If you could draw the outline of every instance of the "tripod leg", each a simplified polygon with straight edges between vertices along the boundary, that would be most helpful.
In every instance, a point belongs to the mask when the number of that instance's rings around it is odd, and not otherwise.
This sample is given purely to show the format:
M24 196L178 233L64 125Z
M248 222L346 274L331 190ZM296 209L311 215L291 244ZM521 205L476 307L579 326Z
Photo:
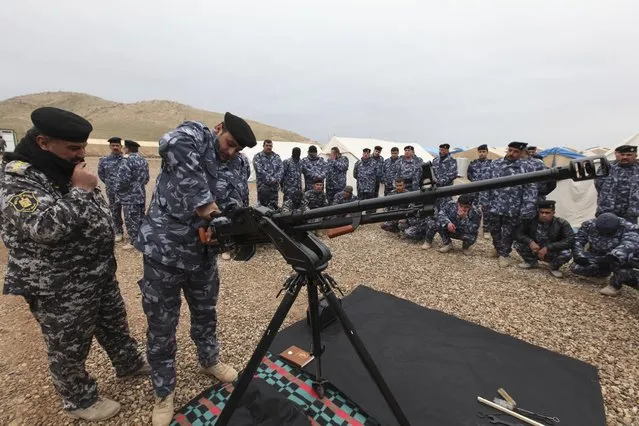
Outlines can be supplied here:
M330 285L319 273L322 285L321 289L337 316L349 341L356 351L361 361L383 396L400 425L410 425L410 424L383 377L363 343L357 334L352 323L349 319L334 293Z
M310 317L310 324L312 332L312 353L315 359L316 373L313 387L320 398L324 398L324 382L322 378L321 357L323 350L321 343L319 316L319 310L318 291L316 282L309 280L307 287Z
M218 418L215 426L226 426L240 402L264 356L268 350L295 300L306 278L298 273L285 293L283 299L270 322L252 356L239 379L235 387Z

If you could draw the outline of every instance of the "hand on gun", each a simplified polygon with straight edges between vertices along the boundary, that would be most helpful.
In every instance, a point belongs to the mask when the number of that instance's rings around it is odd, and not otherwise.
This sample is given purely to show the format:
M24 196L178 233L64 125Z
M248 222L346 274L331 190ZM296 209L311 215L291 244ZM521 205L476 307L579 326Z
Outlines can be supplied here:
M221 212L216 204L217 203L209 203L196 208L197 215L207 221L211 221L214 216L221 214ZM198 228L199 234L200 242L207 245L214 246L219 244L217 240L214 237L213 229L209 226L205 228L203 227Z

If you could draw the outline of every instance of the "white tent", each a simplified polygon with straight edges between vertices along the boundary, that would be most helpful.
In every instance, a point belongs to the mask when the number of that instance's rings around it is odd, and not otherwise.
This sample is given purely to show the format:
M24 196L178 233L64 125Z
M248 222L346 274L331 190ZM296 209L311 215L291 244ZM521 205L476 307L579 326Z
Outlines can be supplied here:
M605 154L607 159L610 160L614 160L615 158L615 148L622 145L628 145L639 146L639 133L636 133L636 134L621 143L616 145L615 147L611 149Z
M410 145L414 147L416 155L425 161L432 161L434 157L426 151L419 145L415 143L391 141L367 138L356 138L340 137L334 136L324 148L323 153L327 158L330 154L331 148L335 147L339 148L340 152L349 159L349 169L347 173L347 184L356 188L356 182L353 176L353 170L356 162L361 158L363 149L366 148L373 150L376 145L382 147L381 156L385 158L390 157L392 148L395 147L399 148L399 155L403 155L404 146Z
M582 154L586 156L598 156L605 155L609 150L609 148L605 147L597 146L599 147L592 147L585 150L581 151Z
M316 146L319 154L322 152L322 148L320 144L308 142L297 142L277 141L273 141L273 151L279 155L283 161L286 159L291 158L293 148L298 147L301 149L301 158L304 158L307 154L308 148L312 145ZM250 148L246 148L241 151L249 158L251 166L251 175L249 179L251 182L255 181L255 172L252 161L255 154L263 150L263 141L257 141L256 147Z
M582 222L594 218L597 205L597 193L594 184L591 180L576 182L569 179L557 182L557 188L548 195L547 199L556 201L556 214L569 222L574 229L580 227Z

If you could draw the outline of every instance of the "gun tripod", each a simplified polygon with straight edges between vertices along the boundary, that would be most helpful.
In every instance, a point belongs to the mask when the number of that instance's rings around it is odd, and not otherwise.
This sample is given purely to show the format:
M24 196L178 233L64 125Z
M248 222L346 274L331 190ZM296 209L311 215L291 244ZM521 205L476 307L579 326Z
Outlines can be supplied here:
M336 282L327 274L322 273L326 268L331 257L330 251L317 237L307 232L298 235L303 241L295 240L281 230L268 218L263 218L260 225L296 272L294 276L288 277L279 293L284 292L284 296L251 358L239 379L217 421L217 425L226 426L240 402L264 356L268 350L300 291L305 285L308 295L309 313L312 336L312 348L311 352L315 359L316 374L314 379L313 388L321 399L324 395L324 387L327 382L322 375L321 359L323 348L321 342L321 330L319 316L319 291L323 294L336 315L353 347L397 419L400 425L409 425L408 421L369 353L360 339L333 290L338 289Z

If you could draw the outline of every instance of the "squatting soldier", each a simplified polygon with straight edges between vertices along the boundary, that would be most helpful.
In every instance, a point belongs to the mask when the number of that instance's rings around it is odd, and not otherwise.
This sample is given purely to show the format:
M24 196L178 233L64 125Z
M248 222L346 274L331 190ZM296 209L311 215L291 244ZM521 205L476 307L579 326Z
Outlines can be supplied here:
M324 183L322 178L317 178L313 184L313 189L305 192L303 200L303 205L305 209L313 209L328 206L329 204L327 200L326 195L324 192Z
M118 413L121 404L107 398L99 398L96 382L86 371L85 364L94 337L107 353L118 377L149 375L149 368L129 332L125 307L116 278L116 261L114 255L114 230L109 208L98 187L98 178L87 170L84 158L87 139L93 128L88 121L73 113L50 106L33 111L31 118L34 125L17 146L14 153L5 154L8 162L0 195L3 217L2 238L9 252L3 293L25 297L32 314L39 324L47 347L49 367L53 384L69 417L93 421L108 419Z
M262 205L278 205L278 192L283 173L283 168L282 161L279 155L272 150L273 144L271 140L266 139L263 143L263 151L256 154L253 158L253 166L255 171L257 191L262 194L262 199L266 203Z
M510 265L510 257L514 236L514 232L520 221L532 219L536 212L537 186L533 183L519 186L490 190L490 228L496 255L499 256L499 267L506 267ZM497 178L525 173L526 169L519 159L522 150L526 149L526 143L520 142L511 142L508 146L508 152L504 158L493 161L491 167L491 178Z
M492 160L487 158L488 154L488 148L485 143L477 148L478 154L478 158L470 162L467 171L467 177L469 181L474 182L491 178L491 168ZM481 208L482 214L482 222L484 238L490 239L489 222L490 195L489 191L480 191L474 195L474 202Z
M123 208L124 214L124 220L129 238L130 243L121 248L126 250L134 248L131 242L136 240L140 224L143 216L146 203L146 185L150 179L148 162L138 153L140 145L136 141L125 140L125 154L123 159L120 164L116 180L116 196Z
M406 219L396 220L383 222L380 226L383 230L396 233L400 231L400 223L404 224L408 223ZM395 189L388 195L393 195L407 192L405 186L403 179L397 177L394 182ZM397 205L385 208L385 211L389 212L391 211L400 210L408 208L408 204L404 205Z
M381 156L382 148L381 146L375 146L373 150L372 159L377 165L377 171L376 180L373 199L379 197L380 184L383 178L383 168L384 158Z
M237 372L230 366L219 361L219 345L216 335L216 305L219 289L219 279L217 263L217 250L209 246L215 243L211 233L207 233L207 243L202 243L198 237L198 229L205 226L220 211L216 203L218 180L222 178L218 170L221 162L231 160L243 147L255 147L255 136L246 121L227 112L223 122L215 126L213 134L203 123L187 121L162 137L159 143L159 152L163 161L148 211L142 223L135 247L143 253L144 274L140 284L143 308L148 320L147 351L152 371L151 377L156 398L153 414L153 425L169 425L173 416L173 405L176 381L175 358L176 349L175 334L179 316L181 300L180 293L183 288L191 314L191 336L197 349L199 362L204 373L215 377L222 382L231 382L237 378Z
M555 201L549 200L541 200L537 202L538 208L538 217L529 222L521 223L515 231L515 248L524 261L517 266L523 269L536 268L540 260L548 263L550 274L557 278L562 278L563 274L559 269L563 265L569 262L572 257L572 248L575 236L571 226L565 219L555 216Z
M451 200L442 206L438 211L434 219L428 222L428 227L422 249L430 249L432 246L432 241L435 234L439 233L441 237L443 245L438 251L445 254L453 249L452 239L462 240L462 252L466 255L470 255L470 247L476 242L481 220L481 211L479 207L473 204L469 195L464 194L458 197L457 203Z
M292 150L292 157L283 161L283 171L281 183L281 187L282 189L284 202L291 197L292 194L298 191L302 193L302 163L300 159L301 153L301 149L295 146Z
M329 202L333 200L336 194L342 191L346 185L346 177L349 166L349 161L347 157L342 155L338 147L333 147L331 150L331 155L327 162L326 181L326 195Z
M281 209L282 213L283 212L304 211L304 202L303 204L304 195L301 190L296 190L289 194L289 198L285 200Z
M123 159L122 150L122 139L119 137L113 137L108 140L111 153L107 156L101 157L98 162L98 175L101 181L104 183L114 224L115 240L117 242L122 241L123 235L122 206L116 196L116 184L117 176L120 164Z
M358 201L360 199L355 195L353 195L353 187L349 185L345 186L343 191L335 195L332 201L332 205L337 205L350 202Z
M612 296L618 295L621 290L623 284L637 286L637 275L626 265L631 256L636 258L639 253L639 227L611 213L603 213L595 219L588 220L582 224L575 238L573 253L574 262L571 266L571 271L576 274L588 277L597 278L605 282L612 272L612 277L607 286L600 290L601 294ZM589 250L585 249L589 244Z
M399 156L399 150L396 146L391 149L391 157L384 160L382 167L382 178L384 185L384 196L389 195L394 189L394 184L395 180L398 176Z
M597 216L608 211L636 225L639 214L639 163L637 163L637 146L625 145L618 148L619 154L619 159L618 163L610 166L610 171L608 176L602 180L597 202Z
M308 149L308 156L302 160L302 167L301 167L304 178L304 185L305 191L311 190L315 181L316 180L321 178L323 181L326 177L326 160L317 154L317 146L311 145Z
M371 159L370 154L371 150L368 148L364 148L362 158L356 162L353 172L353 176L356 180L357 184L357 194L360 200L364 200L374 198L375 183L377 178L378 168L377 163ZM367 213L374 211L367 211Z
M421 174L421 168L422 162L417 159L414 155L414 148L409 145L404 148L404 155L398 160L397 173L397 177L401 177L405 183L407 191L419 190L419 186Z

